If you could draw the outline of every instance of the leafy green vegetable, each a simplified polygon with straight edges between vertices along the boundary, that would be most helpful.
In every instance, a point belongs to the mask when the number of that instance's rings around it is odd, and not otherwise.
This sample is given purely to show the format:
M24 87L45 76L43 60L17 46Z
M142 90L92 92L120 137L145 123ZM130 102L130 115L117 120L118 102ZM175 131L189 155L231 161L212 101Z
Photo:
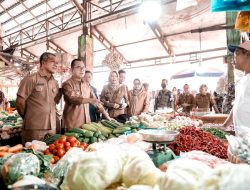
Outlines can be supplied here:
M227 133L222 130L215 128L203 128L203 130L208 132L215 136L216 137L222 139L226 139L226 135L229 135Z
M52 157L53 156L47 155L45 155L41 153L37 152L32 149L24 149L23 152L34 154L39 159L40 165L40 171L38 177L40 178L44 178L46 174L51 173L50 165L50 161Z
M19 153L10 157L3 165L2 172L2 176L6 184L12 184L18 180L22 177L26 175L31 175L38 176L40 170L40 166L39 159L34 155L30 153Z

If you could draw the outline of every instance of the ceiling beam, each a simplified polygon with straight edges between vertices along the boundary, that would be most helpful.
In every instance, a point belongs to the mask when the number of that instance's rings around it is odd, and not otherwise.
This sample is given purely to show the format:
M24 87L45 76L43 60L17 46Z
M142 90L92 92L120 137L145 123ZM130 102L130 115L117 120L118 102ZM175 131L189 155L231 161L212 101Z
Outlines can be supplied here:
M56 43L54 41L50 40L49 41L49 47L53 48L53 50L59 53L67 53L70 54L68 52Z
M71 4L76 7L80 14L82 14L84 10L81 4L76 0L70 0Z
M57 15L57 13L55 11L50 5L48 1L49 0L46 0L46 4L55 15ZM62 18L58 16L59 20L61 20L61 22L63 22ZM47 12L48 14L48 9Z
M121 54L123 53L120 53L117 49L105 36L97 27L98 26L92 26L91 29L91 34L105 47L108 51L113 52L111 51L115 52L120 55L123 59L126 65L128 63L127 59Z
M174 54L174 53L166 38L164 36L163 32L157 22L153 22L155 23L148 23L148 24L155 35L161 44L162 46L169 55L173 56Z
M25 56L26 59L29 60L30 58L34 60L34 59L38 59L38 56L37 56L25 48L22 48L21 51L21 57ZM30 61L26 61L28 62Z

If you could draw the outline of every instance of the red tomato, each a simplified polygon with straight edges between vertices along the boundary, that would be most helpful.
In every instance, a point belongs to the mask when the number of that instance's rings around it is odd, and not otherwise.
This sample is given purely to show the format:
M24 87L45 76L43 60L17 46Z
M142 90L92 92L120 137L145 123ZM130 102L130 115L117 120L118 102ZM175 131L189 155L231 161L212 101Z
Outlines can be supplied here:
M65 149L67 147L70 147L70 142L65 142L64 145Z
M49 150L50 149L46 149L44 152L45 155L47 155L51 154Z
M55 163L55 159L53 158L51 158L50 163L53 164Z
M77 145L78 146L81 144L80 141L76 140L76 142L75 142Z
M80 145L79 148L82 148L83 151L85 151L87 147L83 145Z
M60 158L65 154L65 150L63 149L59 149L57 150L57 154Z
M53 151L56 147L54 144L51 144L49 145L49 149L52 153Z
M62 143L58 143L56 146L57 149L60 149L64 148L64 144Z
M57 156L53 156L53 157L56 163L60 158Z
M71 147L78 147L77 143L75 142L70 143L71 145Z
M66 153L71 147L72 146L68 146L66 147L65 148Z
M65 143L67 139L67 137L65 136L63 136L59 138L59 142L61 143Z
M82 142L81 145L83 145L87 147L88 147L88 144L84 142Z
M54 154L52 155L57 155L57 149L54 149L52 153Z
M67 136L67 141L71 143L75 142L77 139L73 136L69 136L68 138Z

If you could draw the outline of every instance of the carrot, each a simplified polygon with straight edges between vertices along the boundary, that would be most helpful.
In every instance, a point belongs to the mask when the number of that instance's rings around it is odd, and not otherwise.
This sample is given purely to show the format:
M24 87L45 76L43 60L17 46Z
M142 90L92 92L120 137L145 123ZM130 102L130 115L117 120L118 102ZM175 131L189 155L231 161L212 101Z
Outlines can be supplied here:
M10 154L10 152L0 152L0 157L4 157L6 155Z
M8 152L13 153L19 151L21 151L23 149L23 145L21 144L19 144L14 146L10 148L9 148Z
M0 152L8 152L9 147L7 146L1 146L0 148Z

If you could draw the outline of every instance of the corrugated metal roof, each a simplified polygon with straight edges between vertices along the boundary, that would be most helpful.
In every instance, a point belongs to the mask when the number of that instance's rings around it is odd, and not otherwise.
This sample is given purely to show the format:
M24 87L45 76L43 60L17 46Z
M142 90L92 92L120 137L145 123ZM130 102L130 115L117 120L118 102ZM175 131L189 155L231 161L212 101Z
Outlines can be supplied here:
M1 5L6 9L19 2L17 1L19 0L6 0L2 2Z
M12 9L8 11L12 16L15 16L24 11L26 11L25 7L23 5L19 5L17 6Z

